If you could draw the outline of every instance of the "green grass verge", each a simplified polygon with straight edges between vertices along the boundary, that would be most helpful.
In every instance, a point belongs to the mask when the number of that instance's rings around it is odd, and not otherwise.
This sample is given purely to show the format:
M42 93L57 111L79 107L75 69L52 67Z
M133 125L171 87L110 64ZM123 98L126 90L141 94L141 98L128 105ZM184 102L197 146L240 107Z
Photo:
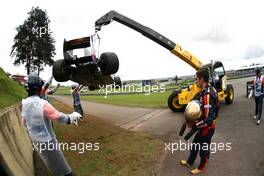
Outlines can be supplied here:
M167 102L168 98L172 91L173 90L169 91L166 91L162 93L163 92L156 93L152 93L148 95L142 94L137 94L117 95L109 95L105 98L104 96L81 96L81 99L84 100L101 103L110 104L121 106L141 107L147 107L158 108L167 107Z
M65 142L69 143L73 142L77 143L81 142L88 143L99 143L100 149L97 151L87 151L83 153L79 153L76 151L64 151L65 156L71 167L75 171L78 176L85 176L89 175L94 176L107 176L112 175L119 176L138 175L136 176L155 175L160 175L160 169L159 165L164 154L164 146L162 141L146 134L133 132L122 129L112 125L104 121L94 117L85 115L84 117L84 121L80 122L78 127L71 125L66 126L58 123L54 124L57 137L60 142ZM59 110L66 113L71 111L71 107L65 105L57 101L52 100L52 104Z
M132 92L136 92L140 90L145 90L147 92L151 91L152 89L148 87L136 86L126 87L122 89L120 89L116 88L115 90L110 88L107 89L107 92L110 93L119 93ZM53 94L57 95L70 94L70 87L66 86L67 87L61 87ZM105 92L106 92L106 89L104 87L102 90L98 89L93 91L91 91L85 87L82 92L82 93L91 94L101 94ZM171 88L175 88L175 89L179 88L179 87L175 85L171 85L169 86L165 86L162 88L166 89ZM156 87L155 90L156 91L157 91Z
M55 95L69 94L70 94L70 90L71 88L67 86L63 87L65 86L61 87L59 87L54 94Z
M174 89L172 90L168 90L164 92L149 93L149 95L143 94L144 93L132 94L112 95L103 96L101 95L88 95L90 96L82 95L81 98L82 100L86 100L88 101L100 103L111 104L120 106L141 107L156 108L160 108L167 107L167 101L169 96ZM55 94L56 95L66 95L71 96L70 93L70 87L60 87ZM98 90L94 90L96 91L88 91L84 93L97 94L98 94ZM178 89L175 87L171 86L168 88L173 88ZM101 94L103 93L102 91Z
M26 96L26 92L24 87L11 79L7 76L2 68L0 68L0 108L3 108L11 105L17 102L22 101L20 100Z

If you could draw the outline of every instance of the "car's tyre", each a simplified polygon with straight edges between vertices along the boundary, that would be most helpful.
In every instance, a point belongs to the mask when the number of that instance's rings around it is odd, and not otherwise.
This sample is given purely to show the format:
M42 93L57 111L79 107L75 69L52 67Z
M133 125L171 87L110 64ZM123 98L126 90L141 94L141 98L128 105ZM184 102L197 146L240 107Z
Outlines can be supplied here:
M88 86L88 87L90 91L94 91L96 89L95 86Z
M54 62L52 72L55 80L59 82L64 82L69 80L69 74L66 69L66 67L65 60L63 59L59 59L61 60L57 60Z
M101 60L99 65L103 75L109 75L114 74L118 71L119 67L119 62L118 58L116 54L112 52L105 52L107 53L102 53L100 57L100 61Z
M177 91L174 92L169 96L168 101L168 107L174 112L183 112L185 109L185 105L180 105L179 103L178 96L179 92Z
M225 99L225 103L228 104L232 104L233 103L234 95L234 91L233 86L229 84L230 85L227 85L226 93L227 95Z
M115 84L115 86L117 86L121 87L122 85L121 78L119 76L115 76L113 79L113 80Z

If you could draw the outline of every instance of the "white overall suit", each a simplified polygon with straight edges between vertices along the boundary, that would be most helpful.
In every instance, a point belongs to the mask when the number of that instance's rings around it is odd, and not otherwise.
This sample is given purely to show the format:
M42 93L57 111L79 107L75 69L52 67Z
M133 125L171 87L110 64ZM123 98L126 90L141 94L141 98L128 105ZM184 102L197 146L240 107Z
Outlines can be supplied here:
M51 120L55 120L65 124L70 123L74 120L76 120L76 111L72 114L67 115L63 113L59 112L50 104L45 100L41 99L38 95L34 95L22 100L22 120L24 124L26 124L30 137L34 146L40 146L42 144L46 146L46 149L40 151L38 147L37 150L40 154L41 157L46 165L53 174L53 175L57 176L70 174L72 171L65 158L61 150L57 148L50 150L47 149L48 144L59 145L54 132L52 126ZM75 118L72 117L74 113L75 113ZM77 116L81 117L79 114Z

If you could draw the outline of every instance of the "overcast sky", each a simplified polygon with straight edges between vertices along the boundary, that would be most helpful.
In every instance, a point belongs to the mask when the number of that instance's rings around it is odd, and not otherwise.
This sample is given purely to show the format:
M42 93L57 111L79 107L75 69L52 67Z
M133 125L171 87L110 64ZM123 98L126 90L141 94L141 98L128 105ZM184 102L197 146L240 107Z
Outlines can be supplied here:
M15 28L19 25L26 19L31 8L37 6L46 10L51 21L50 27L56 42L56 55L53 60L62 59L62 51L63 39L71 39L88 36L92 34L94 30L94 22L100 17L111 10L115 10L122 14L151 28L162 34L198 57L203 63L207 63L211 60L218 60L222 61L226 69L234 69L255 62L264 63L264 26L263 22L264 12L264 4L259 0L238 1L210 0L202 1L192 0L162 0L153 1L133 0L118 0L114 1L106 0L85 1L77 0L72 1L38 0L9 0L1 3L0 10L0 18L1 22L0 35L0 39L1 43L0 48L0 67L9 72L15 74L26 74L24 66L16 67L12 64L14 60L9 56L16 32ZM114 52L118 55L120 63L120 67L117 74L124 80L131 79L143 79L167 77L178 75L194 74L195 70L184 62L170 53L169 51L127 27L113 21L110 25L103 27L99 34L101 38L101 42L100 53L109 51ZM51 75L52 67L47 67L41 75L44 79L48 79Z

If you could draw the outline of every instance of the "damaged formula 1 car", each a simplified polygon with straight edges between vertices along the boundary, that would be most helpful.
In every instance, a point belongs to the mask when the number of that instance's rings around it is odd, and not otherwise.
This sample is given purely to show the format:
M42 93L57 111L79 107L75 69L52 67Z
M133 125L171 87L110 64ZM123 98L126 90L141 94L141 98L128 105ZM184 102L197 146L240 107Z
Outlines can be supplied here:
M112 76L119 70L119 62L118 58L116 54L112 52L108 52L102 53L99 57L99 48L100 40L99 36L95 33L95 34L88 37L80 38L68 41L64 40L63 47L63 53L64 59L56 60L53 65L53 75L56 81L60 82L64 82L70 80L89 87L90 91L91 90L99 89L100 86L104 86L108 85L113 84L121 86L121 79L117 76ZM73 54L73 51L78 49L84 49L84 56L80 57Z

